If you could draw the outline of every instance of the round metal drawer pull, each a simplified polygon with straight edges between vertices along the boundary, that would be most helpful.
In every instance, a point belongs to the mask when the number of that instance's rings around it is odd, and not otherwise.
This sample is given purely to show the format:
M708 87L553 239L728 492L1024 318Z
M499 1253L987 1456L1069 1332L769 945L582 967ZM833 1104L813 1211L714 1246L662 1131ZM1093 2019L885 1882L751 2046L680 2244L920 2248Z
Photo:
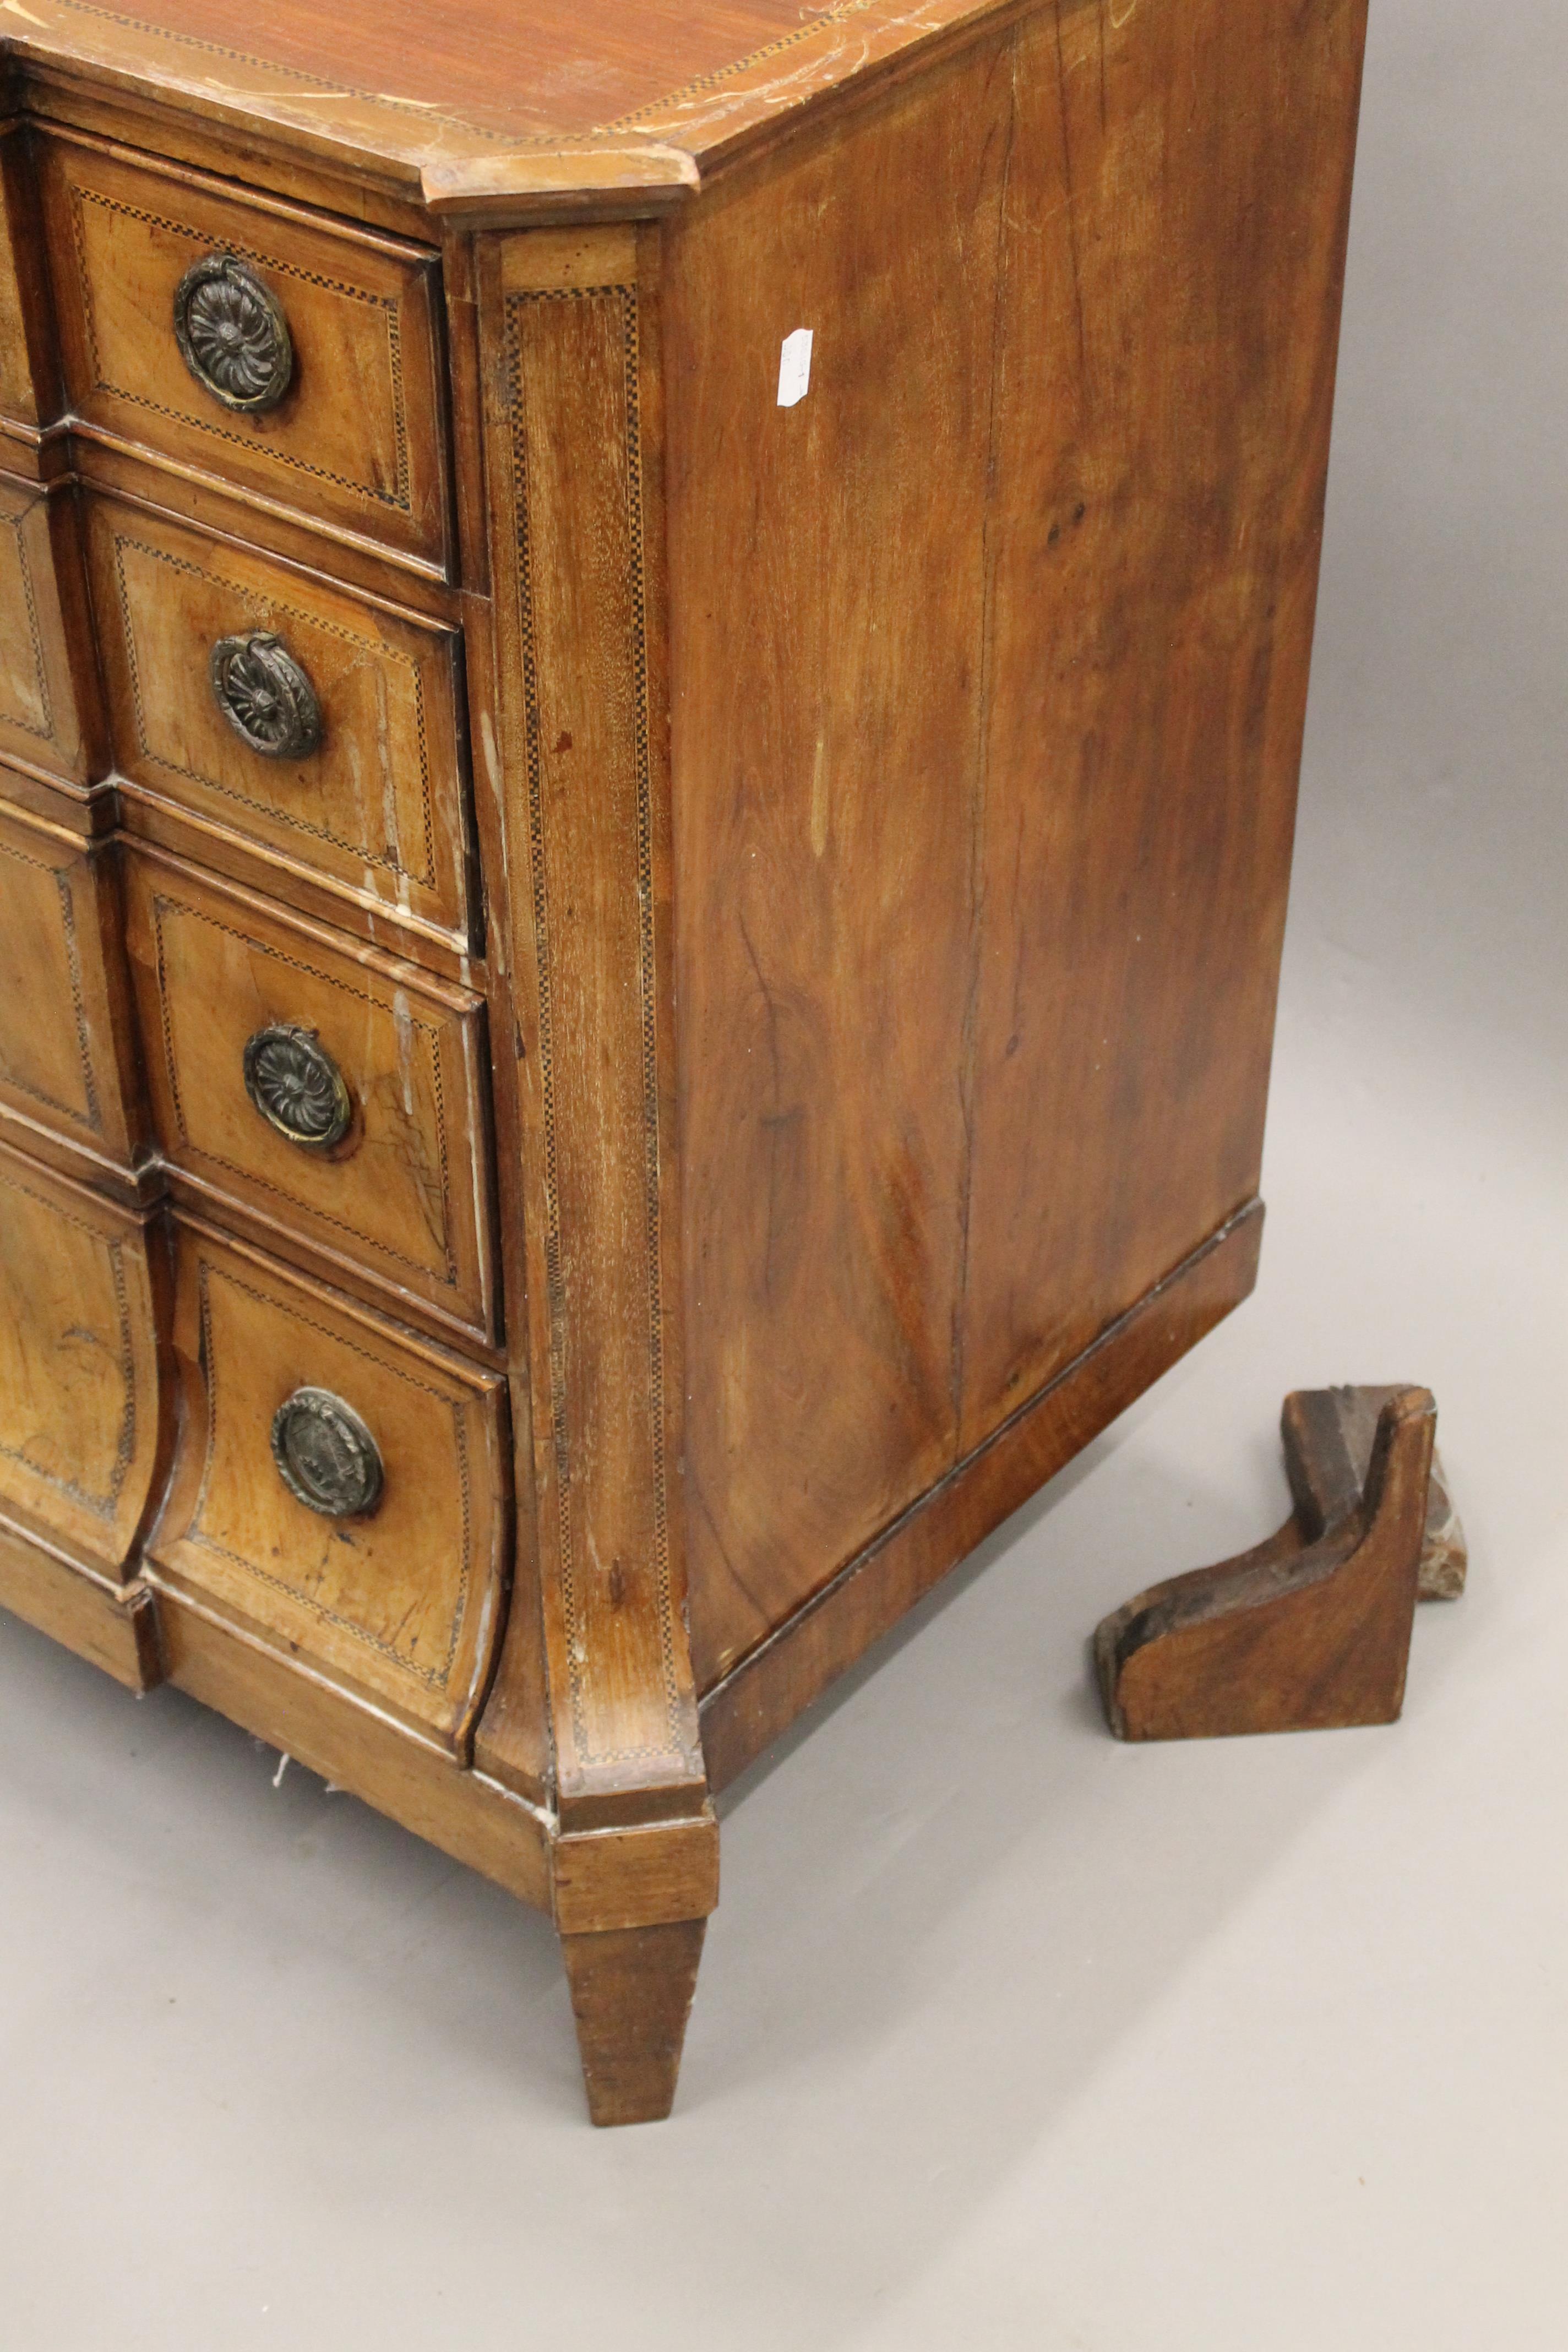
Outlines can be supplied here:
M377 1444L363 1421L344 1401L322 1388L300 1387L284 1401L271 1423L271 1450L279 1475L291 1495L310 1510L332 1518L367 1516L374 1510L384 1491L384 1467Z
M226 408L240 413L258 413L275 407L288 393L293 372L293 349L283 309L254 271L232 254L216 253L194 264L181 279L174 299L174 326L178 347L190 373L207 393Z
M224 716L248 748L268 758L302 760L319 749L322 734L321 712L309 676L273 633L259 631L222 638L213 647L208 668L214 696Z
M277 1024L258 1031L247 1041L243 1053L244 1083L252 1104L277 1131L300 1149L328 1151L342 1140L353 1120L353 1102L341 1072L312 1030Z

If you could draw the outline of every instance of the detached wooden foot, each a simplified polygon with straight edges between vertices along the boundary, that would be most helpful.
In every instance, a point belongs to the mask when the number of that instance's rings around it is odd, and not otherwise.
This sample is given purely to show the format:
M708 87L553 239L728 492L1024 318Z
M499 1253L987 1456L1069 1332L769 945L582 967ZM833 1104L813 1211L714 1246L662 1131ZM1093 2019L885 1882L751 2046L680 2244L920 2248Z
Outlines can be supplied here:
M1096 1664L1109 1722L1116 1736L1130 1740L1212 1737L1390 1723L1401 1713L1416 1597L1452 1597L1463 1589L1465 1542L1434 1452L1436 1406L1425 1389L1345 1389L1292 1393L1284 1402L1282 1434L1295 1510L1279 1535L1245 1555L1152 1588L1102 1622L1095 1638Z
M1462 1596L1468 1575L1468 1549L1464 1531L1454 1505L1440 1454L1433 1452L1418 1584L1419 1601L1451 1600ZM1301 1402L1311 1407L1321 1428L1331 1415L1351 1464L1354 1484L1364 1487L1381 1411L1390 1401L1405 1392L1395 1388L1347 1386L1320 1392L1306 1392ZM1311 1457L1324 1464L1323 1479L1334 1475L1332 1442L1324 1427ZM1313 1506L1326 1521L1333 1513L1334 1500L1326 1485Z
M595 2125L612 2126L662 2120L672 2107L707 1921L700 1918L670 1925L604 1932L562 1935L561 1943L570 1985L590 2115Z

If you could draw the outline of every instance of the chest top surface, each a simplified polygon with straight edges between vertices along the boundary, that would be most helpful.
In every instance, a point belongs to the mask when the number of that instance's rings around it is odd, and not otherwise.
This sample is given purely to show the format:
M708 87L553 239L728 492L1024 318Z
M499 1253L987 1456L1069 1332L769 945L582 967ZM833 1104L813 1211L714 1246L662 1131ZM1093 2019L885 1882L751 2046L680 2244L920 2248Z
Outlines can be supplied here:
M331 8L300 0L143 0L133 9L79 0L5 0L0 36L18 63L152 87L211 117L268 122L292 144L364 155L420 184L429 201L470 202L557 189L608 194L695 185L703 162L741 148L844 85L1016 5L1016 0L833 0L816 8L784 0L341 0Z

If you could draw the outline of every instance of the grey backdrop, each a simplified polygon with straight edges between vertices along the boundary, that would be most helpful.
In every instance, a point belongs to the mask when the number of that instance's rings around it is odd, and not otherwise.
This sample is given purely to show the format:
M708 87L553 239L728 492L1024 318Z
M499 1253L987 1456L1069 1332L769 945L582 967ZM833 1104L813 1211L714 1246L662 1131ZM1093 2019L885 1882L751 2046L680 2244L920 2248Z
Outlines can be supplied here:
M1116 2347L1116 2352L1520 2352L1563 2343L1564 2041L1565 1337L1564 894L1568 578L1563 378L1568 358L1568 16L1560 0L1374 0L1321 630L1267 1176L1272 1215L1258 1299L1019 1520L796 1748L727 1807L724 1904L711 1931L676 2121L660 2130L594 2137L583 2122L565 1998L545 1924L299 1771L169 1693L139 1706L13 1623L0 1623L0 2338L16 2352L571 2344L691 2352ZM1476 1553L1470 1597L1419 1623L1406 1721L1393 1733L1126 1752L1102 1736L1083 1674L1082 1640L1101 1611L1152 1577L1249 1543L1283 1516L1274 1421L1286 1387L1342 1378L1430 1382Z

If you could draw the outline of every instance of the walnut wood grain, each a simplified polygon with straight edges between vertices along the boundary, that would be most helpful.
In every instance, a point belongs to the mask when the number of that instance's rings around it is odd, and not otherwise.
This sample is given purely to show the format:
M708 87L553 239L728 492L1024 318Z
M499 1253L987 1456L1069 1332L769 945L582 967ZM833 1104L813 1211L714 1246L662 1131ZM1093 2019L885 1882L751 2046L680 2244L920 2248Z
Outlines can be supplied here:
M0 1583L86 1652L174 1679L553 1913L566 1951L594 2110L608 2121L665 2111L718 1869L710 1796L954 1561L1251 1286L1259 1150L1315 581L1363 16L1363 0L1124 8L1089 0L711 0L633 10L541 0L242 8L239 0L37 0L0 14L0 837L50 845L10 894L0 1129L32 1184L93 1203L72 1288L102 1335L108 1235L145 1252L146 1505L93 1549L50 1499L0 1494L19 1528ZM61 1424L71 1342L30 1242L14 1252L22 1368L0 1376L0 1442ZM246 1071L261 1033L327 1056L297 1098L343 1133L290 1142ZM254 700L248 744L212 702L212 649L274 638L288 710ZM781 338L815 331L809 395L776 404ZM176 303L200 280L207 329L176 333ZM89 1055L76 1014L66 895L76 924ZM106 1394L79 1444L84 1475L112 1417ZM178 1227L177 1312L158 1272ZM134 873L134 980L120 909Z
M156 517L121 501L93 497L87 503L88 541L116 768L128 785L247 839L253 872L307 876L398 922L416 921L468 947L471 826L457 715L461 673L459 633ZM304 674L320 714L320 741L299 756L268 757L241 737L220 707L210 675L213 648L226 637L273 635Z
M1279 1534L1245 1555L1151 1588L1100 1623L1094 1653L1108 1720L1118 1738L1133 1741L1236 1736L1390 1723L1401 1714L1427 1525L1436 1408L1428 1391L1407 1388L1377 1391L1373 1438L1364 1456L1353 1434L1347 1444L1346 1391L1297 1392L1285 1400L1281 1431L1296 1510Z
M146 1126L125 986L119 858L113 844L86 842L62 826L9 807L0 799L0 1102L58 1130L69 1140L125 1165L138 1153Z
M0 1605L135 1692L152 1688L164 1677L155 1598L142 1582L121 1585L54 1550L35 1530L25 1531L0 1514Z
M81 425L295 508L324 515L343 528L441 572L448 557L448 489L433 254L82 139L58 135L43 142L41 181L68 399ZM244 258L287 313L296 359L289 393L279 404L258 415L235 415L194 381L173 331L174 292L194 262L224 252Z
M301 166L417 194L453 217L505 221L656 215L683 202L727 164L970 44L976 33L1023 12L1021 0L833 0L803 16L792 0L707 0L635 13L562 0L464 0L436 12L413 0L371 13L363 0L326 13L290 0L259 13L241 0L154 0L131 10L93 0L34 0L5 22L9 43L44 86L53 107L93 119L93 90L174 95L184 116L247 136L250 171L297 175ZM1114 34L1128 24L1109 0L1059 0L1065 20L1089 12Z
M160 1235L148 1234L146 1219L0 1145L0 1507L17 1526L112 1579L123 1581L162 1459L159 1331L166 1314Z
M0 755L80 786L100 769L96 687L75 504L68 482L46 486L0 476Z
M562 1934L601 1933L705 1918L717 1906L719 1895L719 1840L717 1821L710 1808L685 1823L657 1822L634 1827L561 1833L552 1848L552 1909Z
M393 1719L372 1703L205 1606L198 1597L167 1584L152 1567L146 1580L157 1601L160 1634L169 1678L175 1685L499 1885L539 1910L550 1907L551 1818L478 1771L463 1768L447 1747Z
M671 2111L705 1931L705 1918L592 1934L564 1933L561 1940L576 2022L590 2116L595 2126L609 2126L663 2120Z
M187 520L216 541L244 554L270 554L339 588L444 624L457 617L457 583L424 564L341 527L324 510L293 509L230 479L218 480L199 468L80 427L68 419L50 428L37 459L58 475L73 475L78 483L102 490L155 518Z
M1300 1475L1312 1480L1307 1508L1324 1522L1344 1505L1338 1499L1347 1487L1357 1494L1366 1484L1383 1409L1405 1393L1395 1386L1356 1385L1301 1393L1295 1402L1295 1412L1315 1423L1314 1434L1289 1457L1300 1464ZM1429 1473L1427 1510L1421 1545L1417 1591L1420 1601L1452 1601L1462 1597L1468 1581L1468 1546L1440 1452L1434 1449Z
M1315 596L1360 57L1361 0L1301 11L1199 1L1110 23L1094 8L1041 12L847 127L742 172L668 233L673 735L688 1380L686 1489L694 1669L707 1690L1257 1192ZM810 395L775 405L780 335L816 329ZM1179 137L1169 116L1175 87L1205 93Z
M30 113L68 131L151 154L219 179L234 179L263 194L350 219L413 245L433 240L433 222L416 175L405 168L334 138L296 137L257 116L246 118L237 142L234 110L204 103L204 93L183 87L172 93L156 74L144 71L153 51L142 43L142 74L102 74L91 64L30 61L24 82Z
M55 825L85 844L107 839L116 830L121 812L112 780L106 775L82 785L12 758L0 760L0 803Z
M499 1255L508 1311L506 1337L517 1507L517 1545L512 1593L495 1680L476 1737L475 1759L499 1780L532 1802L553 1803L553 1769L544 1640L530 1319L526 1310L530 1282L522 1108L521 1008L534 975L514 968L510 893L492 889L487 894L486 982L491 1038L500 1043L491 1057L491 1095L498 1150ZM442 254L451 365L468 694L477 828L484 873L509 874L509 802L500 753L501 656L490 579L479 280L472 238L448 231Z
M490 297L486 374L508 854L513 876L507 961L517 980L536 1486L557 1806L570 1827L700 1809L705 1793L686 1630L680 1515L673 1486L681 1402L668 950L668 880L656 275L645 284L637 240L626 233L503 243L486 257Z
M175 1340L184 1402L174 1481L146 1553L161 1577L305 1664L465 1754L492 1659L508 1567L509 1502L502 1383L453 1355L435 1349L190 1221L177 1227ZM372 1430L384 1466L384 1488L373 1515L331 1519L308 1508L288 1490L272 1458L271 1432L280 1405L308 1386L339 1396Z
M0 414L26 426L37 426L41 411L36 375L45 373L43 413L47 414L50 385L34 341L38 328L35 285L42 254L32 177L26 167L25 128L20 117L0 123Z
M168 1194L166 1172L155 1156L142 1157L133 1168L68 1140L58 1129L24 1116L0 1100L0 1142L32 1163L88 1189L116 1207L142 1215L162 1207Z
M935 1486L704 1695L700 1717L710 1784L716 1791L729 1785L954 1566L1245 1298L1255 1286L1263 1223L1261 1203L1254 1203L1197 1251Z
M229 1212L247 1210L292 1230L321 1263L373 1277L396 1305L416 1299L451 1327L484 1339L494 1328L488 1139L484 1106L486 1052L482 1003L470 992L277 912L254 897L215 884L184 864L140 849L128 859L130 943L150 1105L160 1148L171 1171ZM246 1087L245 1050L260 1031L281 1024L310 1032L340 1074L350 1101L347 1133L328 1152L301 1151L259 1115Z

